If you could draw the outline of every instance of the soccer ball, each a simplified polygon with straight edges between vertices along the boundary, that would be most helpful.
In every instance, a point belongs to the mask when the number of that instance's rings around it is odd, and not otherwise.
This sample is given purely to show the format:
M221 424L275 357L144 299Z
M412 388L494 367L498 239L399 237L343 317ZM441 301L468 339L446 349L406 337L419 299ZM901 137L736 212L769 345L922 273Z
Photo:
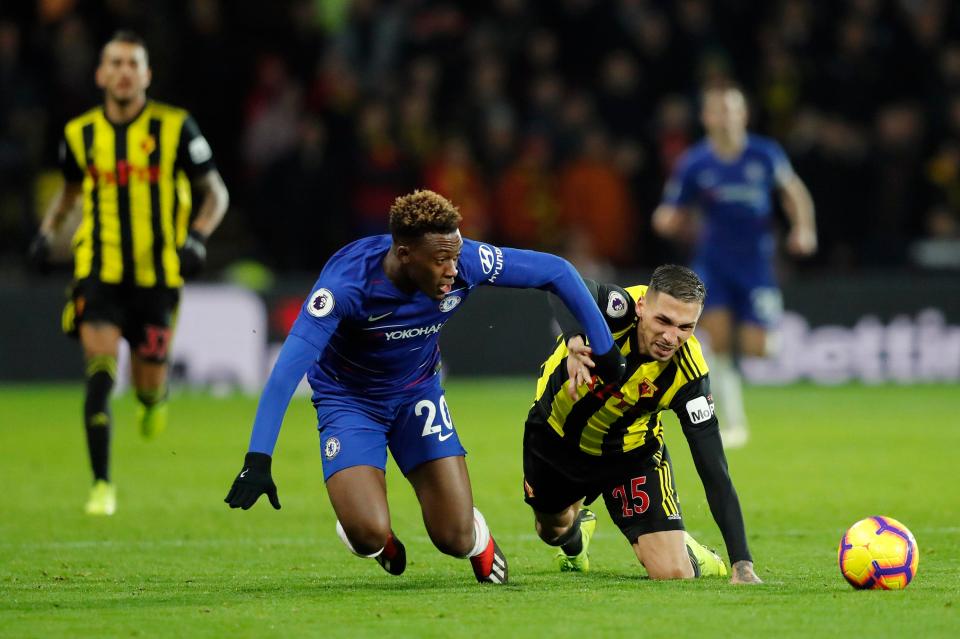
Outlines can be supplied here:
M919 550L913 535L902 523L890 517L876 516L858 521L847 530L840 542L838 553L839 567L845 579L856 589L905 589L915 575L919 560Z

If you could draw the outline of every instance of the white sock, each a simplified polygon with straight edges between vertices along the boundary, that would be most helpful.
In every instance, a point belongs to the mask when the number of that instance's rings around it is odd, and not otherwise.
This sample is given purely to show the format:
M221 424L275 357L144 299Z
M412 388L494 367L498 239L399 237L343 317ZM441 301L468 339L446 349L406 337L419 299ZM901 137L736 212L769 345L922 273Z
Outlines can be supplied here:
M383 552L384 548L370 554L361 554L355 550L345 532L339 520L336 521L336 531L339 538L355 556L366 558L374 558L378 556Z
M722 431L742 429L746 432L748 425L742 394L742 379L729 354L714 354L710 362L710 375L715 391L715 396L714 400L721 412L720 426Z
M489 546L490 534L488 527L482 514L475 506L474 508L474 520L475 542L474 546L467 555L467 557L472 557L480 554Z

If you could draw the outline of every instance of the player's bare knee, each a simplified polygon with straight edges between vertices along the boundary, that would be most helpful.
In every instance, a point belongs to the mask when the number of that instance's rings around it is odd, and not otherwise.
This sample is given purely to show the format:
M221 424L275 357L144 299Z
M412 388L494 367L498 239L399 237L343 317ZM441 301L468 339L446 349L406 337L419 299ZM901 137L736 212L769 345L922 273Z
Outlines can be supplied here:
M692 578L695 576L691 565L688 562L686 565L676 564L659 565L654 567L646 566L649 577L654 580L661 580L684 579Z
M579 510L579 502L556 514L546 514L535 511L535 525L537 533L541 540L549 545L556 546L563 543L563 538L569 533L571 528L574 524Z
M648 553L648 555L642 555L637 550L638 558L646 570L650 579L663 580L692 578L695 576L692 564L685 552L681 555L675 556L666 555L662 553Z

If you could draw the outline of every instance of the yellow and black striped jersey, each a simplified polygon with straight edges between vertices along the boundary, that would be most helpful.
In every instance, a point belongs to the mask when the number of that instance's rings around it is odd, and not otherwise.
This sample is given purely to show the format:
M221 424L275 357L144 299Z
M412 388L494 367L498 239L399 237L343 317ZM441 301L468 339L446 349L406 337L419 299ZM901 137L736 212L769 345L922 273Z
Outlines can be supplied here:
M627 361L626 374L619 388L582 385L577 389L577 400L572 399L565 390L568 379L566 360L568 353L565 339L562 335L555 350L542 366L530 418L545 421L559 436L589 455L598 456L648 449L652 455L662 446L661 412L669 408L676 412L685 430L716 423L707 377L708 367L698 341L692 335L668 362L660 362L639 353L635 300L644 294L647 286L624 288L603 286L595 291L617 344Z
M583 280L603 313L616 343L627 361L626 375L619 387L579 386L575 401L567 395L566 344L571 336L584 333L577 321L563 305L551 302L563 333L555 350L541 368L536 395L525 425L524 452L552 464L561 464L565 473L583 473L580 457L609 467L615 472L659 464L664 450L660 413L669 408L677 414L712 513L724 537L730 561L751 560L739 500L729 474L710 391L708 368L698 341L692 335L668 362L660 362L639 353L636 309L636 300L645 295L647 286L622 287ZM567 455L536 443L534 432L557 433L562 439L560 449L575 454Z
M215 168L210 147L186 110L149 100L141 112L130 122L119 125L108 120L101 105L66 123L60 155L61 167L66 181L82 182L82 219L73 239L75 279L92 278L110 284L130 284L141 287L178 287L183 285L176 248L185 241L191 208L190 180Z

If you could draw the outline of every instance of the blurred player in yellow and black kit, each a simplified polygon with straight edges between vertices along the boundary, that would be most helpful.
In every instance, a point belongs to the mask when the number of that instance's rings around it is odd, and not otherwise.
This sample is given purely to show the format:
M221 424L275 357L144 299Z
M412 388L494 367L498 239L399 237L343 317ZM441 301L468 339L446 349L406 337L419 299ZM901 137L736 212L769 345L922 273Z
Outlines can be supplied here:
M142 435L152 438L166 427L167 355L184 278L198 273L206 259L205 241L220 223L228 206L228 192L214 164L211 149L187 111L146 99L151 73L144 41L133 32L119 31L104 45L95 78L104 95L104 103L66 123L59 156L66 184L47 213L30 248L30 261L40 269L46 264L52 240L79 199L82 206L82 220L72 240L75 285L63 316L64 331L79 336L87 366L84 418L94 484L85 508L88 514L111 515L116 509L116 493L109 476L110 415L109 396L115 381L119 340L124 337L131 347L133 383L140 403L139 421ZM191 219L192 199L199 203Z
M591 352L575 319L558 304L553 307L564 336L542 367L535 400L527 419L524 438L524 485L526 502L534 509L537 532L547 544L559 547L555 555L561 571L589 570L588 544L596 526L596 516L583 506L602 494L609 514L633 546L636 555L653 580L727 574L722 559L685 533L670 457L663 440L660 413L668 408L677 413L716 521L724 537L731 565L733 583L759 583L749 553L740 505L729 474L714 411L707 366L693 332L702 311L706 290L698 275L683 266L667 265L656 268L649 285L626 288L585 280L628 364L621 385L606 384L591 375Z

